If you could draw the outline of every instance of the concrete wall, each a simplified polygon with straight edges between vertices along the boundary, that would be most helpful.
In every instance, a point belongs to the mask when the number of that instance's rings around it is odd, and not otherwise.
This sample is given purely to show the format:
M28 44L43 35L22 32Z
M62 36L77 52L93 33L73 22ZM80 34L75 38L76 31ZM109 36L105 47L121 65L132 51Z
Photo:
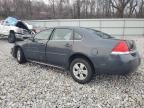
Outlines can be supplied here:
M50 28L48 27L63 26L75 26L86 27L93 28L97 30L101 30L102 31L110 34L116 37L117 36L123 36L121 37L128 36L144 36L144 19L59 19L55 20L36 20L26 21L32 24L37 27L46 27Z
M115 37L118 38L122 39L135 40L136 44L137 44L137 48L142 58L144 58L144 19L59 19L55 20L36 20L26 21L29 23L37 27L46 28L58 26L74 26L87 27L92 28L98 30L100 30L109 34L110 34Z

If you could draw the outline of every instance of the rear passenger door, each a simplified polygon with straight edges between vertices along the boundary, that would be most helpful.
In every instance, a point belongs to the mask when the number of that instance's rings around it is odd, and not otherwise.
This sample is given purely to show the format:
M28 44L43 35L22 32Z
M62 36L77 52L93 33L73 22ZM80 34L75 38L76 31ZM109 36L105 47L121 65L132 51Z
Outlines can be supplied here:
M68 64L67 63L67 62L69 54L72 52L73 42L73 31L72 29L62 28L58 28L56 29L55 29L50 39L47 44L46 50L46 54L47 62L50 64L59 66L63 67Z

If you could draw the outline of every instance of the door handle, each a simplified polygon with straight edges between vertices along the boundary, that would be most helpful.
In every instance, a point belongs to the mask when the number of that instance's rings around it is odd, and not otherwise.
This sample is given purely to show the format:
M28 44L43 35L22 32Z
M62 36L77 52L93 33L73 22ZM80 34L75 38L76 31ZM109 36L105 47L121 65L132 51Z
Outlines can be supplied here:
M63 46L68 47L72 47L72 45L68 43L67 43Z

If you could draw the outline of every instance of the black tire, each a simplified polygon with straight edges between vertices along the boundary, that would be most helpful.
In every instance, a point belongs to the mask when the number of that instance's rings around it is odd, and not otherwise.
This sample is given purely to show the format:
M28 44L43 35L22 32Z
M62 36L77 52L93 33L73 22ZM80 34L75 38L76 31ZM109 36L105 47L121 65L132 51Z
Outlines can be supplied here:
M94 71L88 60L81 58L77 58L73 60L70 65L70 72L73 79L77 82L81 84L84 84L90 82L92 79ZM84 65L85 65L85 66L87 70L87 76L86 74L84 79L79 79L78 76L75 75L73 69L74 71L74 66L80 63L81 63ZM80 77L80 74L83 75L84 78L84 74L82 73L79 74L79 71L78 73Z
M26 62L26 60L23 52L21 48L18 48L16 52L16 58L19 64L22 64Z
M8 37L8 42L10 43L14 43L16 40L15 33L14 32L10 32L10 33Z

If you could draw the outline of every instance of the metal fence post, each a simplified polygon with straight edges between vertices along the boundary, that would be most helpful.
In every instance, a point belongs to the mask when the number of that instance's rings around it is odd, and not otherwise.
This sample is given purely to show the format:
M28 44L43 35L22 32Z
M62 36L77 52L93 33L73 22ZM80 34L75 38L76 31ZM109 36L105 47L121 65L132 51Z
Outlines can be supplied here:
M142 36L144 37L144 20L143 23L143 32Z
M126 23L125 25L126 22L124 18L123 20L123 39L125 39L125 35Z
M78 22L79 28L80 26L80 20L79 18Z
M101 32L102 30L102 22L103 21L99 20L100 25L99 28Z

